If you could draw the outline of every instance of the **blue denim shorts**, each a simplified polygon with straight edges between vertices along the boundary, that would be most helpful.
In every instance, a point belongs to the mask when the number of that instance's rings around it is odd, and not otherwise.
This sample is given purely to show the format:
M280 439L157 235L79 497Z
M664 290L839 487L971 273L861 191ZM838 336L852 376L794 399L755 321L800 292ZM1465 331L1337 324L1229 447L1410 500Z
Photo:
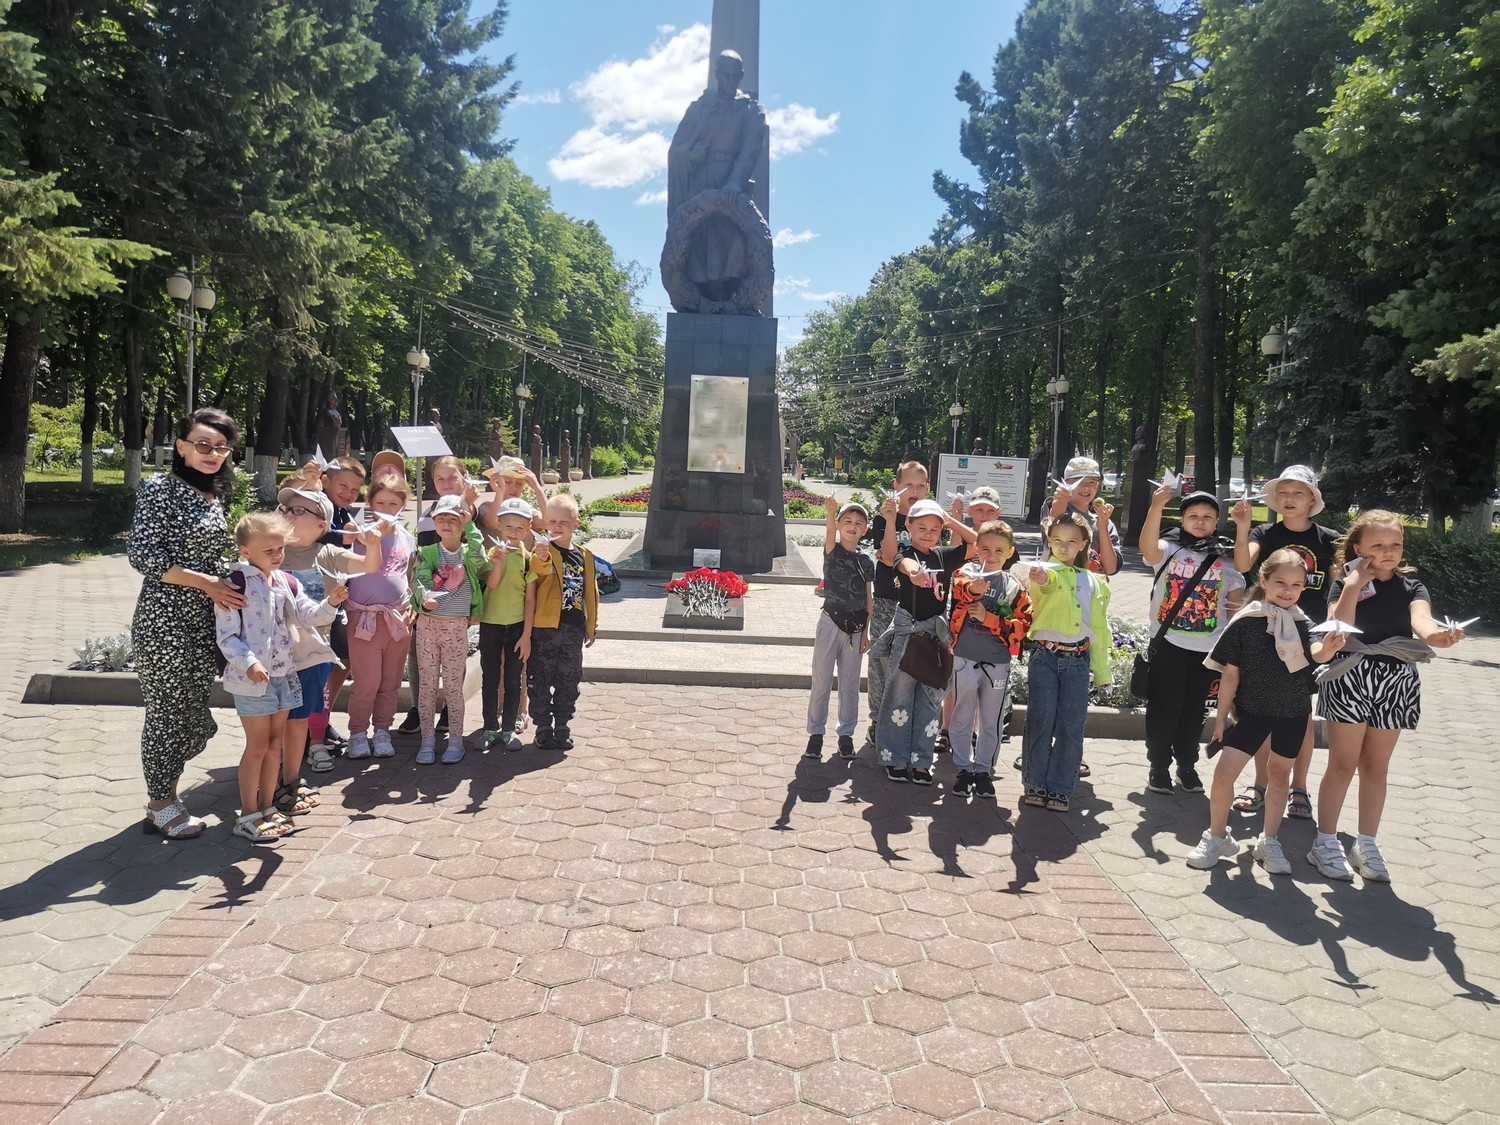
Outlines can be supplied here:
M266 692L260 696L234 695L236 713L243 717L269 716L284 711L290 711L301 706L303 698L299 677L296 673L285 676L272 677L266 685Z
M295 674L301 686L302 703L290 711L288 718L294 720L304 720L322 711L328 682L334 664L326 663L301 670Z

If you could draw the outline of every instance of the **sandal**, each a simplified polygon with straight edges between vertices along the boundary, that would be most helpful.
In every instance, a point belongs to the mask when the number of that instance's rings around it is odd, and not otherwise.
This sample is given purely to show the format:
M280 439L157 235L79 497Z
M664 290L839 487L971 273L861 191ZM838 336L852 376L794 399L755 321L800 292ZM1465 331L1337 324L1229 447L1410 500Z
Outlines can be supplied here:
M289 835L296 831L296 826L293 820L282 813L273 806L262 810L260 815L263 822L262 829L279 837Z
M951 753L951 741L948 729L941 729L935 740L934 749L934 754Z
M1022 798L1023 805L1040 808L1046 806L1046 795L1044 790L1033 787L1026 790Z
M287 816L303 815L313 809L315 802L300 789L296 781L281 785L276 789L273 799L273 805L278 812Z
M1080 762L1078 770L1078 777L1082 779L1091 777L1091 770L1086 762Z
M163 809L145 808L146 817L142 823L142 834L157 833L169 839L191 839L201 834L205 826L203 821L190 815L180 800L175 800Z
M235 818L232 830L233 834L256 843L264 843L273 842L283 834L270 829L264 811L239 815Z
M1069 810L1070 806L1070 800L1068 797L1058 794L1050 792L1046 794L1045 803L1045 808L1050 811L1061 812L1065 812Z
M1023 757L1018 754L1013 761L1013 768L1017 771L1021 771L1023 768Z
M1293 787L1288 790L1288 802L1286 816L1299 819L1313 819L1313 811L1309 792L1304 789Z
M308 761L310 769L316 772L331 772L335 767L334 753L325 745L320 743L313 746L309 752Z
M1234 800L1231 806L1235 811L1247 813L1257 811L1263 807L1266 787L1258 784L1252 784L1244 787L1240 794Z

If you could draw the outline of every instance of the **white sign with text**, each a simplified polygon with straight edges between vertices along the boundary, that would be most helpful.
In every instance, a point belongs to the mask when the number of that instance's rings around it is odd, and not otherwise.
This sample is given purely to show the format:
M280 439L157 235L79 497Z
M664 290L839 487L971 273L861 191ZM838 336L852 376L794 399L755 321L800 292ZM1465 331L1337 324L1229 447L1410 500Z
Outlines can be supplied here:
M933 496L944 496L951 492L962 492L967 496L975 487L986 486L994 488L999 496L1003 515L1012 519L1019 518L1026 508L1025 498L1029 465L1027 459L968 454L946 454L939 457L939 478L932 492Z

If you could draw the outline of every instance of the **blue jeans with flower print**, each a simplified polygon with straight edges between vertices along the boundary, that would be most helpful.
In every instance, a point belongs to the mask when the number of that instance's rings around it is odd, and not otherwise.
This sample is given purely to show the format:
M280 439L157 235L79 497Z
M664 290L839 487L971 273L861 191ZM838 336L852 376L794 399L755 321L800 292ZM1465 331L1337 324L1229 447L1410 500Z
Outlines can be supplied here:
M1027 789L1038 789L1065 797L1070 796L1075 788L1082 759L1091 670L1088 653L1056 652L1036 645L1029 656L1027 711L1023 740L1023 782Z
M948 632L945 619L939 616L915 623L906 609L898 609L891 627L877 642L889 652L888 663L889 672L876 729L876 745L881 765L899 768L931 769L935 740L941 729L941 715L944 690L927 688L899 668L909 634L916 631L946 642Z

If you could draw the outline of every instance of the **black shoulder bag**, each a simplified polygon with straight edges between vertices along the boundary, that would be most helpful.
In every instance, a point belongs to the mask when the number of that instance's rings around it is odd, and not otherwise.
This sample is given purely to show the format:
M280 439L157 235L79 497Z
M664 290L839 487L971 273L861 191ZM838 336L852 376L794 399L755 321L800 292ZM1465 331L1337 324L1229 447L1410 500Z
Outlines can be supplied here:
M1129 687L1132 694L1143 700L1149 700L1150 684L1150 660L1185 600L1216 560L1217 556L1209 554L1170 606L1161 625L1144 653L1137 653L1133 661ZM1153 588L1175 556L1175 551L1153 576Z
M913 632L907 636L906 643L898 668L920 683L934 690L946 690L952 675L954 665L953 654L949 645L926 634ZM915 624L915 592L912 588L909 611Z

